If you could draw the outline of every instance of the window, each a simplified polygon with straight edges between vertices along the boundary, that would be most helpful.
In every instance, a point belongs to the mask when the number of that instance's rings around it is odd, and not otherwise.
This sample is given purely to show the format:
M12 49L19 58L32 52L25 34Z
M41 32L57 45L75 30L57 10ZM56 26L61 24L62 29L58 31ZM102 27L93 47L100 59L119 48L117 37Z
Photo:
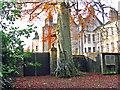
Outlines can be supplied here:
M114 43L111 43L111 47L113 53L114 51Z
M91 52L91 47L88 47L88 52Z
M75 50L75 54L76 56L78 52L78 48L76 48Z
M88 34L88 41L89 43L91 39L90 38L90 34Z
M103 35L101 31L100 35L100 39L103 40Z
M36 51L38 51L38 46L36 46Z
M106 29L106 38L108 38L108 29Z
M98 51L100 51L100 48L98 46Z
M114 35L114 32L112 27L111 30L112 35Z
M115 65L115 56L113 55L105 55L105 64L108 65Z
M85 47L85 52L87 52L86 48Z
M109 52L109 44L106 44L106 52Z
M99 32L98 34L98 42L99 40Z
M86 36L84 34L84 43L86 43Z
M93 34L93 42L95 42L95 34Z
M93 52L95 52L95 47L93 47Z
M101 52L103 52L103 46L101 46Z

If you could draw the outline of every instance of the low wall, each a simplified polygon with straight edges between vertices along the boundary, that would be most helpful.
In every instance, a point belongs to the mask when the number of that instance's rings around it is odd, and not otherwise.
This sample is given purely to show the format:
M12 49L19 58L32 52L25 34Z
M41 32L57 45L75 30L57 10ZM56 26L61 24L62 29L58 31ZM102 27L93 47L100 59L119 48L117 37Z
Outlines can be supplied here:
M88 52L89 53L84 53L84 56L86 57L87 65L88 63L87 69L88 67L88 72L94 72L101 73L101 53L96 52L92 53Z
M25 60L29 61L27 62L32 62L33 63L37 62L41 64L43 64L39 67L40 66L32 66L24 67L24 76L36 76L49 75L50 73L50 53L32 53L32 54L31 58L26 58Z
M86 72L88 71L88 63L84 55L73 55L73 59L76 67L79 71Z

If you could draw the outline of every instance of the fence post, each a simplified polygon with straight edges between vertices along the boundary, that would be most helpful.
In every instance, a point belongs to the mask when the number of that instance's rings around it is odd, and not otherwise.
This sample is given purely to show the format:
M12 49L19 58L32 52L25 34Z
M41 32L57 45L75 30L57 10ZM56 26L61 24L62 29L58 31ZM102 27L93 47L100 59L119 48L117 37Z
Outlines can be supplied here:
M54 47L54 44L52 44L52 48L50 50L50 74L51 74L56 70L57 66L57 48Z

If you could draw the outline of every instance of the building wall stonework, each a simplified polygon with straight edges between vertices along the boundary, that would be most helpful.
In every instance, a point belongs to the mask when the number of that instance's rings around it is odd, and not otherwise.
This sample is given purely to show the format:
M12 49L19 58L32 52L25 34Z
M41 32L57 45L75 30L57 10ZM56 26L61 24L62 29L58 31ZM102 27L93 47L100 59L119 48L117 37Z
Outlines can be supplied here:
M99 28L101 29L96 30L96 48L98 52L110 52L113 53L111 52L117 53L118 51L118 32L117 25L118 27L117 23L118 25L118 21L114 21L114 22L106 24L103 29L103 27ZM98 38L99 36L99 40Z
M40 52L39 49L39 39L36 39L32 40L32 50L34 50L34 52Z

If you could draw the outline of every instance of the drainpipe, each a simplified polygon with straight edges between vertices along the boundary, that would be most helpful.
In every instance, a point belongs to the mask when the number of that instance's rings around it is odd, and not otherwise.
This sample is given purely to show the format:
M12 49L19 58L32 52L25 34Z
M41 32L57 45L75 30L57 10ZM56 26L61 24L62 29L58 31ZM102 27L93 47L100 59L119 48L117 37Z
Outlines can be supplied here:
M78 52L79 56L81 53L80 54L81 49L79 48L81 48L80 43L80 33L79 29L79 25L78 23L78 27L79 35L78 46L79 50L78 48L79 51Z

